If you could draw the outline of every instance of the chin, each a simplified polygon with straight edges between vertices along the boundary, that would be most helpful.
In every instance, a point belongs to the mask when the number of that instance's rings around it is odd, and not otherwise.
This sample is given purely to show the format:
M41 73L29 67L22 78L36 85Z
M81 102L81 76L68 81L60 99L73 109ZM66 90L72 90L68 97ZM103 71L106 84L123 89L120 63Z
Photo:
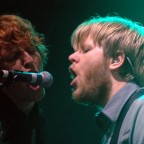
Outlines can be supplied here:
M39 102L43 99L44 96L34 96L28 99L30 100L28 101Z
M77 102L80 103L85 104L89 103L87 104L92 103L94 102L90 95L85 93L84 94L82 90L80 90L77 89L73 91L72 95L72 99Z
M72 97L72 98L76 103L86 106L93 105L94 102L89 100L84 97L79 95L79 97L77 94L77 96L73 94Z
M41 98L37 98L33 101L35 102L39 102L43 99Z
M74 90L72 94L72 98L76 101L81 102L79 101L84 101L82 100L83 98L83 97L82 93L78 92L80 91Z
M44 96L44 92L42 91L38 91L40 92L34 92L28 93L30 94L25 97L26 99L34 102L38 102L42 100Z

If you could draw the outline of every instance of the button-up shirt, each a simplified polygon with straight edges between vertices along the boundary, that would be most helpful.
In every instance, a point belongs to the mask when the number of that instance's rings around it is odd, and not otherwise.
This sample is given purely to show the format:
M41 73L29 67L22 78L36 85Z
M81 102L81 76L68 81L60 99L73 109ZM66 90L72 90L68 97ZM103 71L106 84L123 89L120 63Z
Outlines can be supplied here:
M106 118L103 118L107 120L101 121L102 123L101 122L102 127L105 127L106 125L106 129L107 129L104 136L102 140L102 144L109 144L112 137L113 133L116 123L117 120L124 105L129 98L139 87L139 86L134 83L130 82L126 84L122 89L118 91L106 105L101 112L101 115ZM104 124L107 123L109 124ZM118 144L120 144L119 142Z

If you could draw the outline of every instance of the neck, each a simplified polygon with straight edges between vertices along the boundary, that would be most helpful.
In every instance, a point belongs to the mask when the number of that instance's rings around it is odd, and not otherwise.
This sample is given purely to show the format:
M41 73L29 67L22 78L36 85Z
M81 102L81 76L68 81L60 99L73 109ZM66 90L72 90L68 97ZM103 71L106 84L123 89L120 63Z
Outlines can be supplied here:
M110 92L108 101L110 101L113 96L121 89L127 84L127 81L121 80L112 80L111 92L110 90Z

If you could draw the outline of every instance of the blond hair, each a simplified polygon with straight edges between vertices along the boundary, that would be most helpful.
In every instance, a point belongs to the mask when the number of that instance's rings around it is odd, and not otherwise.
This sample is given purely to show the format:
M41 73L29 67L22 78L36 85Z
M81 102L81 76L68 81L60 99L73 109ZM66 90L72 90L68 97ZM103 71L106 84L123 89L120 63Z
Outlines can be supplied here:
M132 75L135 77L135 81L139 84L142 84L144 81L144 28L140 23L134 22L132 20L118 16L109 16L103 17L97 16L99 17L92 17L92 18L85 21L76 28L71 37L71 43L74 48L75 49L79 48L83 42L87 37L90 37L93 41L94 44L99 46L103 48L105 57L111 57L113 58L117 56L117 52L120 50L121 51L125 54L125 56L129 58L130 62L130 64L127 60L120 69L119 72L122 77L126 78Z

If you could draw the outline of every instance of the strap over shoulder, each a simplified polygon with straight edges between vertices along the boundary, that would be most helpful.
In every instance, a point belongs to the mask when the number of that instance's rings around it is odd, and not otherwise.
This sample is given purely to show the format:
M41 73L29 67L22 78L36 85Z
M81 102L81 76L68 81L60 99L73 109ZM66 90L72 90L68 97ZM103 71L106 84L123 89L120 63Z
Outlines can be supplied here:
M140 87L142 88L137 89L130 97L125 104L118 118L116 126L111 140L110 143L111 144L117 144L119 133L120 129L126 114L128 111L131 105L134 101L135 100L143 95L144 95L144 87Z

